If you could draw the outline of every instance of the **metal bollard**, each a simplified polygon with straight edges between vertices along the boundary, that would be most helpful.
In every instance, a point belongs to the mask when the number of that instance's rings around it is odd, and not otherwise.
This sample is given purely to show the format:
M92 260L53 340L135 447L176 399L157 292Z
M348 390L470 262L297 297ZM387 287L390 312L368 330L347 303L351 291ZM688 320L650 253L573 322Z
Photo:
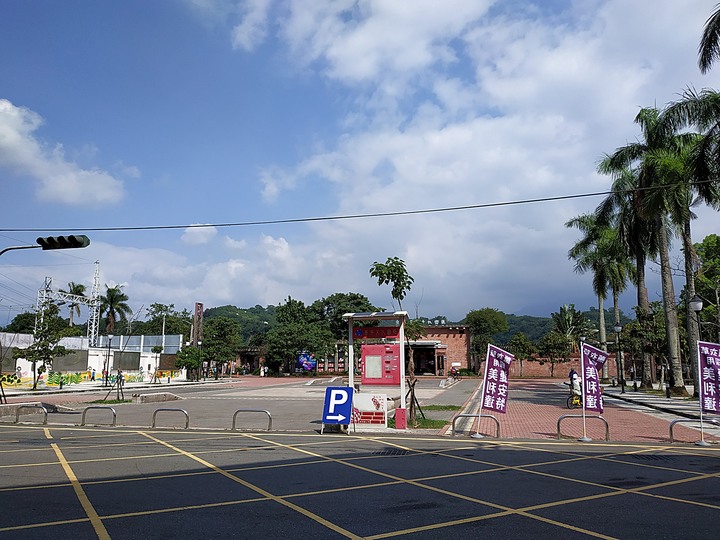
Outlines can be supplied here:
M671 398L671 390L669 382L666 382L665 386L666 394L666 398Z

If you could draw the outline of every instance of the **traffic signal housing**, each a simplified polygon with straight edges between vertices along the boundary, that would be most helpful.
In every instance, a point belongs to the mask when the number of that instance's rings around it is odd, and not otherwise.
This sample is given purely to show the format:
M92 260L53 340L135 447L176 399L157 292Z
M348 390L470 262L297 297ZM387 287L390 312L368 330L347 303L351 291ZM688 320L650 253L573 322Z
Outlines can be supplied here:
M44 250L66 249L81 248L87 247L90 243L90 239L84 235L69 235L65 236L38 237L35 242Z

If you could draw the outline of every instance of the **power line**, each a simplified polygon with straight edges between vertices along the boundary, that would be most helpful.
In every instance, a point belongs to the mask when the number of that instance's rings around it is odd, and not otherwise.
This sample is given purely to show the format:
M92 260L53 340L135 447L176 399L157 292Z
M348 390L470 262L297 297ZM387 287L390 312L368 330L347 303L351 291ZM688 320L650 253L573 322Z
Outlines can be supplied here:
M336 216L327 216L241 222L206 224L162 225L115 227L83 227L79 228L71 227L32 228L0 228L0 232L52 232L72 230L78 232L140 231L205 228L213 227L220 228L317 222L417 215L501 207L559 201L610 195L614 193L628 193L642 191L654 191L676 186L678 184L667 184L669 185L641 187L620 191L610 190L580 194L564 195L509 201L427 209L361 214L351 214ZM713 182L709 180L705 181L694 182L693 185Z

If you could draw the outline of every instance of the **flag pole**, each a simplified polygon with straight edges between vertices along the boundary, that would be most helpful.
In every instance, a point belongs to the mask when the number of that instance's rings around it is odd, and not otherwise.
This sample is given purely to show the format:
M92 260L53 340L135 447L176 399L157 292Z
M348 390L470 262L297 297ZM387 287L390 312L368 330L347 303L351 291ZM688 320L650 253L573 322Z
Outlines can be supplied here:
M585 380L586 380L585 373L585 363L584 340L581 339L580 344L580 350L581 372L584 375L580 378L581 388L582 416L583 432L583 436L577 440L579 442L590 442L593 440L587 436L586 425Z
M697 378L699 387L698 390L700 413L700 426L701 436L700 440L695 442L695 445L700 446L710 446L710 443L704 440L703 406L703 392L702 375L701 362L700 345L699 340L696 345L697 349L697 360L698 364L696 368L697 370Z
M487 347L484 374L482 380L478 389L480 396L480 405L478 413L476 433L470 436L473 438L479 439L484 437L480 432L480 424L483 406L483 391L480 389L483 389L487 377L487 373L489 361L490 343L488 343Z

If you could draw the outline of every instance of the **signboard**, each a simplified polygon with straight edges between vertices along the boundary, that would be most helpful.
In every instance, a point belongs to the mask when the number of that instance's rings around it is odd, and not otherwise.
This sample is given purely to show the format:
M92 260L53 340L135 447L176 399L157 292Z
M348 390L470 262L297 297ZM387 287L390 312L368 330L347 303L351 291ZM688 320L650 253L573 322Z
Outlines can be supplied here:
M515 356L495 346L489 344L487 354L481 409L487 409L502 413L506 413L508 394L508 380L509 368Z
M353 416L353 422L357 427L366 428L387 428L387 395L383 394L370 394L362 393L355 396L354 400L354 404L352 412Z
M592 346L586 343L582 343L581 352L582 382L584 410L592 410L602 413L604 409L601 388L599 381L598 371L601 370L608 357L608 353Z
M314 355L306 352L302 352L304 353L299 354L297 359L296 368L296 372L311 371L315 371L317 362Z
M353 328L353 339L371 339L392 338L397 339L399 336L399 326L384 326L382 327L357 327Z
M720 344L699 341L698 346L700 387L699 392L701 408L704 412L720 414Z
M346 425L351 423L353 396L353 387L329 387L326 389L322 422L324 424L341 424Z

